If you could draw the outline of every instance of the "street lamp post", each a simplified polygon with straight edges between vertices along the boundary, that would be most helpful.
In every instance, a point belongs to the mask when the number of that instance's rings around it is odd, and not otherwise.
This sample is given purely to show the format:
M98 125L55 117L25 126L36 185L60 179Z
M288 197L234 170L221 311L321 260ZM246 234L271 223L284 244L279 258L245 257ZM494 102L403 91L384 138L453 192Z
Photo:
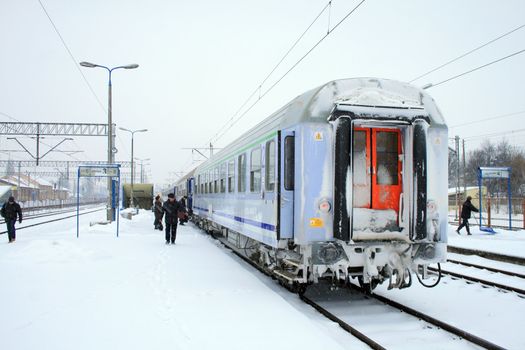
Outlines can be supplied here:
M141 159L137 157L135 157L135 160L139 161L140 163L141 168L140 173L140 179L141 183L143 183L145 182L144 169L144 162L151 160L150 158Z
M111 78L113 70L120 69L134 69L140 66L137 64L132 64L110 68L105 66L92 63L88 62L80 62L81 66L89 68L102 68L107 70L109 75L108 80L108 164L114 164L114 155L115 151L113 141L113 134L112 111L112 83ZM112 179L108 177L108 183L107 185L110 195L108 199L107 220L113 222L115 215L114 209L112 207L112 200L111 196L112 190Z
M131 186L130 203L130 207L134 207L133 199L133 195L134 175L134 155L133 157L134 151L134 134L138 132L145 132L149 130L145 129L135 130L131 130L121 127L119 127L119 129L131 133Z

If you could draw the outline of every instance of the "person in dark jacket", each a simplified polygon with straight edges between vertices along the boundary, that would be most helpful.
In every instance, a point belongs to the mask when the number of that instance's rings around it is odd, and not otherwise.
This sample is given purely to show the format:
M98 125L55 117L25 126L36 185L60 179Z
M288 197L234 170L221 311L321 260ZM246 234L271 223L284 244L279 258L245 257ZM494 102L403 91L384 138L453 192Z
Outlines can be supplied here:
M179 202L175 200L175 196L172 192L168 196L168 200L163 204L164 218L165 220L166 244L170 243L175 244L176 235L177 227L178 213L181 207Z
M461 224L456 231L459 235L460 234L460 230L464 227L466 228L468 236L469 235L471 235L469 225L468 219L471 217L471 211L478 212L480 211L471 203L472 197L468 196L465 202L463 203L461 212L461 216L462 222Z
M179 223L180 225L184 225L188 220L188 215L186 207L186 196L183 196L180 201L180 206L181 208L179 212Z
M162 221L164 215L163 204L160 195L155 196L154 211L155 218L154 225L155 229L157 229L163 232L163 228Z
M1 212L1 216L4 218L7 225L9 243L15 242L16 238L16 233L15 224L18 216L19 223L23 222L22 221L22 213L20 205L16 203L14 197L10 196L7 202L2 205Z

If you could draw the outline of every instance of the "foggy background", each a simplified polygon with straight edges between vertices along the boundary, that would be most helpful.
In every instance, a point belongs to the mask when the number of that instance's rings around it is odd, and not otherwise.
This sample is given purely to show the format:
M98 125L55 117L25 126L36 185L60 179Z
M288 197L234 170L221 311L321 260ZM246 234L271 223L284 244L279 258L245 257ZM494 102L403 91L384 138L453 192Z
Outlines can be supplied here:
M85 1L41 0L74 57L75 63L65 48L38 0L0 0L0 121L107 123L107 72L99 68L79 68L95 92L94 96L78 70L78 62L87 61L111 67L133 63L141 65L137 70L116 70L113 75L113 120L117 125L116 160L130 160L130 135L117 128L148 129L147 133L135 134L135 157L150 158L152 181L163 184L179 172L190 170L201 158L182 147L205 147L239 108L324 7L328 1L273 1L152 1L94 0ZM222 147L301 93L331 80L352 77L378 77L408 81L525 23L525 1L388 1L370 0L365 2L335 30L250 111L213 144ZM483 69L429 89L449 124L449 136L458 135L466 140L467 152L478 147L486 138L496 143L504 137L513 145L525 147L524 131L525 102L523 89L525 54L520 54ZM516 52L525 48L525 27L464 58L413 83L419 86L438 82ZM261 88L263 93L359 2L336 0L321 16L287 58ZM77 137L61 146L60 150L82 150L75 154L51 153L43 160L107 160L107 139L103 137ZM16 143L0 136L0 159L31 159L27 154L4 151L22 149ZM33 140L20 138L32 152L36 149ZM47 137L44 142L55 145L60 139ZM258 98L257 92L248 106Z

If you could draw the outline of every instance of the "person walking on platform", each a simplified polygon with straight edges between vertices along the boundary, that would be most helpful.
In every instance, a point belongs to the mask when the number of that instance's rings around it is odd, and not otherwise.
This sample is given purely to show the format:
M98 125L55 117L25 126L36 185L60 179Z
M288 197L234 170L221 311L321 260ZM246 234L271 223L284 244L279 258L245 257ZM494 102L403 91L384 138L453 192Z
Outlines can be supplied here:
M15 242L16 238L16 233L15 224L18 216L19 223L23 222L22 221L22 213L20 205L16 203L14 197L10 196L7 202L4 203L1 209L1 216L4 218L7 225L9 243Z
M166 244L170 243L175 244L176 235L177 227L178 213L180 209L180 203L176 201L175 196L172 192L168 196L168 200L164 202L163 207L165 223L166 227L165 226L166 238Z
M164 215L163 204L160 195L157 195L155 198L154 209L154 213L155 217L154 224L155 229L157 229L161 231L163 231L162 219Z
M461 224L456 231L459 235L460 234L460 230L464 227L466 228L468 236L469 235L471 235L469 225L468 219L471 217L471 211L478 212L480 211L471 203L472 197L468 196L465 202L463 203L461 212L461 216L462 222Z

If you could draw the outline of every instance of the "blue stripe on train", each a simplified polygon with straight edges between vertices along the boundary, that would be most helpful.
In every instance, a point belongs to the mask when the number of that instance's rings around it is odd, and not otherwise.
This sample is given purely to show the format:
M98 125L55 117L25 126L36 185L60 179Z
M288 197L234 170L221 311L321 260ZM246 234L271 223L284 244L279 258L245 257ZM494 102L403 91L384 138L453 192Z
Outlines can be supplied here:
M260 222L253 220L236 216L221 212L215 211L213 211L213 214L228 218L236 221L239 222L267 230L275 232L276 231L276 227L277 226L266 223ZM194 206L194 208L207 212L210 210L203 208L196 206Z

